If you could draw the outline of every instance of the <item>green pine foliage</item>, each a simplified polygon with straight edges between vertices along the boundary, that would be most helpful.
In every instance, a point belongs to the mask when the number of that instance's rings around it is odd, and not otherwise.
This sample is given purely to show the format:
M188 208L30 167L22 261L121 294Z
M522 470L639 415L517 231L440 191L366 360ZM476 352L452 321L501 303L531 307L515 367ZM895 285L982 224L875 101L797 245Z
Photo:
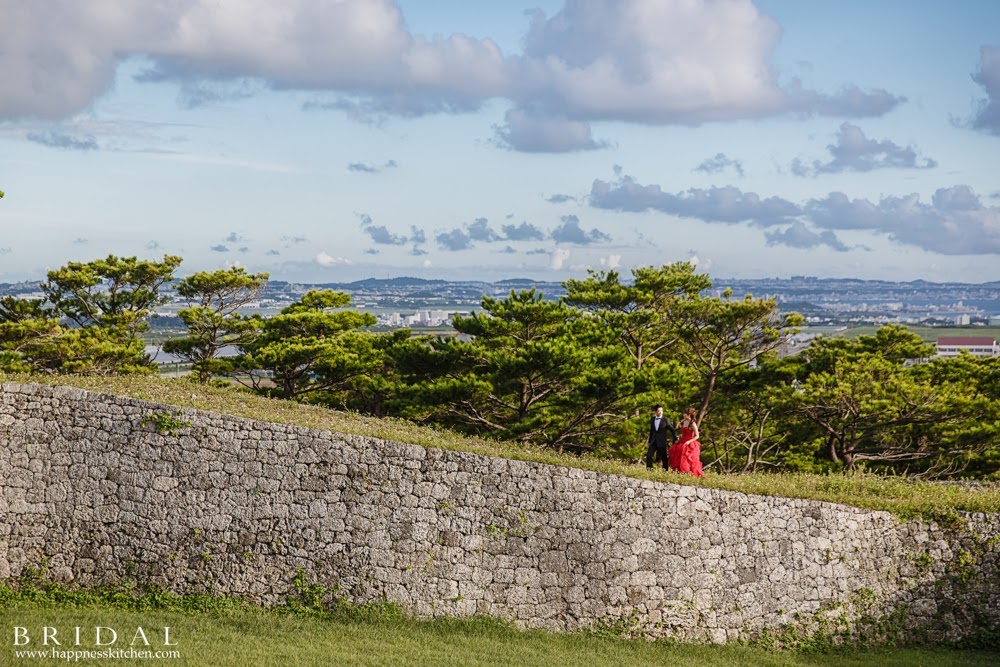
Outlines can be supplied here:
M121 374L155 372L156 367L146 354L142 334L149 328L148 319L155 307L164 301L158 290L169 280L182 261L180 257L167 255L160 262L111 256L85 263L73 262L48 273L48 281L42 285L45 299L17 299L8 295L0 301L0 370L110 376Z
M644 452L651 406L661 403L674 421L687 405L697 408L706 471L744 474L771 471L873 473L941 478L1000 479L1000 359L930 359L934 349L905 327L890 325L854 339L817 338L800 354L779 358L778 352L803 321L796 313L781 313L775 299L735 298L729 290L714 291L711 279L687 262L635 269L627 280L616 271L590 272L585 279L566 281L566 297L554 301L533 290L483 298L480 311L453 321L457 335L411 337L411 331L373 332L374 316L353 309L347 293L314 289L273 317L243 315L240 309L261 296L269 277L239 268L196 273L179 281L176 288L190 303L178 313L188 332L163 346L190 365L199 382L238 383L263 396L278 397L381 417L393 417L536 448L638 462ZM148 319L182 259L167 255L159 262L112 256L88 263L72 262L48 275L43 299L0 298L0 371L107 376L154 373L157 368L143 351ZM219 355L226 345L236 349L236 356Z
M162 347L165 352L174 354L183 361L190 363L200 382L205 383L215 376L231 374L235 367L232 360L220 357L219 353L225 346L240 346L250 344L263 323L260 316L243 316L238 310L261 297L266 287L269 277L267 273L249 274L241 267L231 267L231 269L196 273L179 281L176 292L195 304L178 310L178 315L188 330L188 336L166 341Z

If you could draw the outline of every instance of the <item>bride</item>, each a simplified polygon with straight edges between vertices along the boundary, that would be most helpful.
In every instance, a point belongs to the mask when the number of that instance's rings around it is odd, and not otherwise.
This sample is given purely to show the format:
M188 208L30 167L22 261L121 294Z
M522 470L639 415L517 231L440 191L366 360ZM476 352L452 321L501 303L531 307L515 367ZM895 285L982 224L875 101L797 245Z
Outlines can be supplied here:
M702 464L700 458L699 428L697 422L697 411L692 406L685 410L680 423L681 430L679 440L672 444L668 452L668 464L671 469L690 474L695 477L703 477Z

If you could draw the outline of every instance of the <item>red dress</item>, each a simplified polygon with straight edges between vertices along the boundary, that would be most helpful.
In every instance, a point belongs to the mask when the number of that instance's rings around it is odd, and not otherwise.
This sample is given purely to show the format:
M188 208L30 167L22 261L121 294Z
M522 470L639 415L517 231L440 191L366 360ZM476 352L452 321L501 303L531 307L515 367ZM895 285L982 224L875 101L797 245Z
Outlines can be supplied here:
M670 447L668 453L668 464L671 469L690 474L695 477L703 477L702 465L700 458L700 442L695 438L693 429L682 427L679 440Z

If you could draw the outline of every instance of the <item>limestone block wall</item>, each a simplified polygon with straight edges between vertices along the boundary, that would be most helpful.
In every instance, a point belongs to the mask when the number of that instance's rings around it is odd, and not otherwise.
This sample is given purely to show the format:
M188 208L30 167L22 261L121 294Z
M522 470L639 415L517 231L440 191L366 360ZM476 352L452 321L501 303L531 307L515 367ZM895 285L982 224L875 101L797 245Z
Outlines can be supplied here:
M567 468L430 449L394 442L237 418L67 388L0 384L0 580L15 580L31 568L44 568L50 578L81 586L130 580L149 581L178 593L201 592L242 597L258 604L279 604L295 593L295 577L355 602L392 601L419 615L493 615L530 627L569 631L603 624L631 629L635 634L721 642L754 637L764 630L881 626L891 632L951 639L1000 629L1000 516L975 514L947 527L921 521L901 522L889 514L827 503L759 496L640 480Z

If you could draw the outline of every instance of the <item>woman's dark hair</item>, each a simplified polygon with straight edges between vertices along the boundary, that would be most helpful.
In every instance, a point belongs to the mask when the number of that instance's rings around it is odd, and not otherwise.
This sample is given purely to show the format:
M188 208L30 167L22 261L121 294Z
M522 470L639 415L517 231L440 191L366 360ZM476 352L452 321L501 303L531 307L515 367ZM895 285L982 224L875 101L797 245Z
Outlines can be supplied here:
M689 417L692 421L696 421L697 417L697 410L693 407L689 407L684 410L683 417Z

